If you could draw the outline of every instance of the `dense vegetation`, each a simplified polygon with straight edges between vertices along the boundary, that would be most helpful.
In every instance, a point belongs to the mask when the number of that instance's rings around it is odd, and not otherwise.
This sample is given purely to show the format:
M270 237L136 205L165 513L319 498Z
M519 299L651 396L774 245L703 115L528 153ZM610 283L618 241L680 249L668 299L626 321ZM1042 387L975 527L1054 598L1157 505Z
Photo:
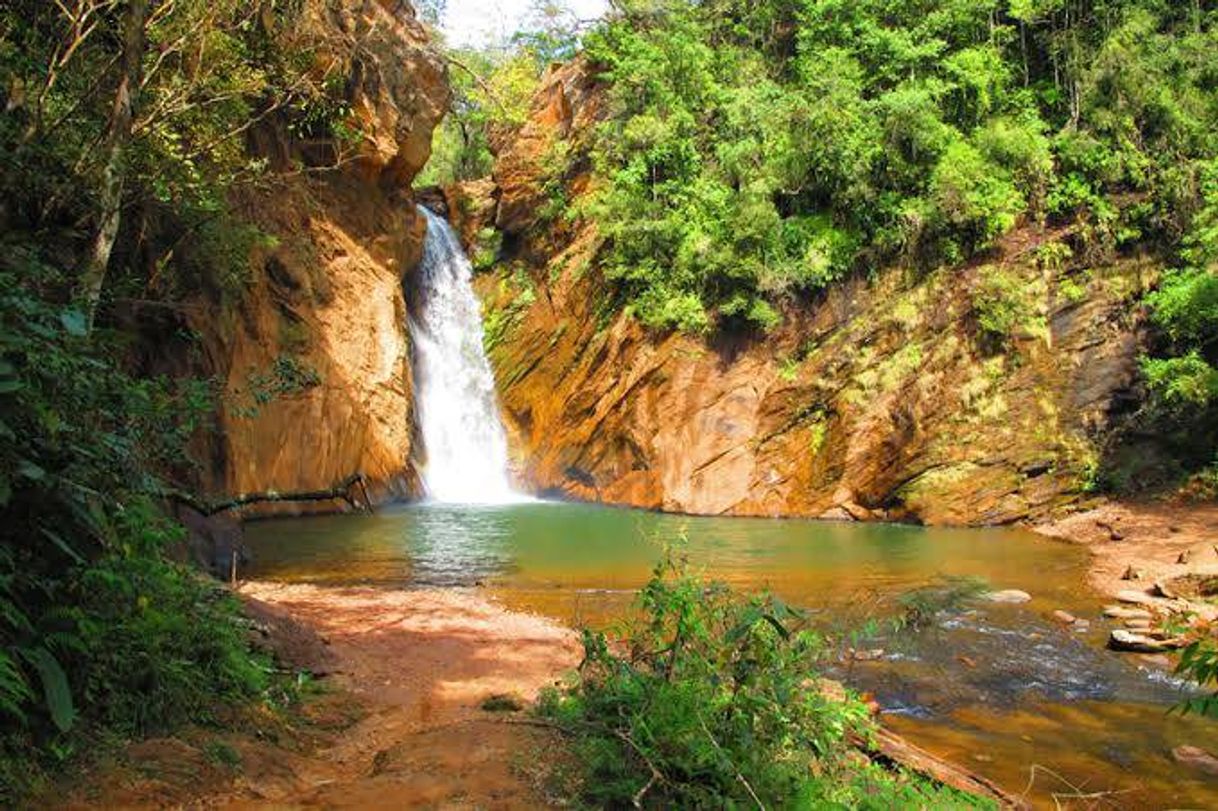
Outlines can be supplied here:
M258 698L268 686L267 663L249 650L234 602L191 570L170 560L183 537L163 511L165 493L193 482L192 440L215 406L206 381L161 376L142 360L147 341L180 346L186 356L193 340L174 303L202 291L218 299L240 288L251 244L266 238L231 212L232 194L259 179L266 167L246 150L245 133L268 119L305 134L329 135L343 112L330 88L308 78L309 53L280 47L281 21L299 12L299 2L119 0L15 0L0 10L0 336L0 801L44 764L68 758L100 736L144 734L190 720L206 720L222 703Z
M1097 258L1128 245L1155 245L1194 265L1206 261L1202 251L1180 249L1214 239L1203 218L1218 152L1218 91L1212 54L1218 42L1212 5L1139 0L954 1L900 0L772 0L761 2L622 2L622 14L584 39L588 57L611 86L612 111L593 149L596 172L608 182L588 208L609 240L605 269L626 286L640 318L651 324L703 331L719 318L773 327L784 295L815 290L848 273L899 260L917 266L950 265L992 246L1018 223L1053 221L1075 225L1082 249Z
M572 173L592 171L594 193L569 201L559 194L543 214L593 220L605 241L597 262L629 312L656 329L767 331L780 325L784 308L847 276L898 264L917 271L954 266L993 250L1017 227L1051 226L1059 253L1044 261L1088 268L1125 253L1150 252L1167 271L1159 289L1144 302L1155 332L1142 366L1150 398L1129 431L1163 437L1181 472L1206 467L1218 449L1218 101L1218 11L1213 3L1157 0L762 0L621 0L605 22L582 32L564 28L568 41L580 35L585 57L608 90L609 112L581 155L562 149L545 160ZM981 279L975 298L982 343L1001 351L1019 318L1017 281L1000 275ZM501 107L476 92L453 120L483 121ZM490 161L479 143L477 160L446 175L455 179L477 176ZM529 54L520 50L486 64L493 79ZM1131 476L1098 472L1098 486L1128 486ZM1213 494L1218 475L1211 468L1197 483L1198 492ZM511 124L501 117L487 132Z
M640 619L625 640L611 644L602 633L584 632L585 656L576 684L543 697L541 712L573 735L582 772L576 782L582 799L595 807L716 808L748 807L839 808L962 808L984 806L982 801L933 786L910 775L881 768L862 757L853 744L866 741L872 724L867 706L815 675L829 650L823 639L806 627L806 618L774 597L741 598L720 584L707 583L689 574L680 559L669 556L659 565L639 598Z

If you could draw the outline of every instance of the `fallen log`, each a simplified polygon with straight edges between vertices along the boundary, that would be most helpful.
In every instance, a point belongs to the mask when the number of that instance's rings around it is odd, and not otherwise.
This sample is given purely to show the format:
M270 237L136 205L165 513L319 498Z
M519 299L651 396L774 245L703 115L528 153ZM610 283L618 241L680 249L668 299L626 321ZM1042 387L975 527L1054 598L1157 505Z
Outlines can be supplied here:
M187 505L205 517L210 517L219 513L258 503L314 502L339 500L344 501L354 509L361 509L371 512L372 506L367 490L365 476L361 473L355 473L328 489L283 492L269 491L258 493L245 494L219 502L205 502L187 493L176 491L165 494L171 499ZM364 500L362 505L353 497L352 490L358 483Z
M971 773L960 767L919 748L892 731L879 726L869 740L856 740L856 746L873 761L886 765L901 767L943 785L974 795L992 799L1005 809L1030 809L1031 805L1023 798L1010 793L984 777Z

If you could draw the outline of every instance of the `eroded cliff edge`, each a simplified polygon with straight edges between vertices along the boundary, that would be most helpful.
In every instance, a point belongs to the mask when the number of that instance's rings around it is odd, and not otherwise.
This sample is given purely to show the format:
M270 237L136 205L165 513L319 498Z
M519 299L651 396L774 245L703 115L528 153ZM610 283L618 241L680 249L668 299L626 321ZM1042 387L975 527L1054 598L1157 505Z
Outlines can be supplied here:
M220 380L219 430L205 478L211 491L229 494L326 488L357 471L366 474L375 498L413 494L417 485L410 469L413 395L402 279L420 260L425 227L413 204L410 184L429 157L432 132L449 105L446 68L408 4L383 0L308 0L290 29L276 32L286 48L310 53L315 79L341 82L349 129L359 135L346 141L310 138L269 116L249 131L248 149L268 161L270 177L262 190L239 198L237 207L268 237L252 257L246 290L238 301L206 301L193 320L208 370Z
M897 266L841 285L814 300L791 303L783 327L771 335L721 335L709 339L649 332L614 304L612 287L598 276L593 262L599 243L595 228L576 219L543 219L556 182L572 201L584 194L590 175L577 160L566 177L553 178L553 144L564 139L575 154L602 112L602 95L586 67L579 62L549 72L525 127L500 141L494 179L448 190L449 212L471 245L499 231L501 260L479 280L494 364L521 478L539 490L602 502L701 514L821 516L981 525L1040 518L1085 497L1117 416L1137 395L1137 360L1141 338L1132 301L1158 276L1155 262L1140 256L1066 259L1071 231L1028 226L1015 231L991 254L967 267L926 274ZM1010 279L1027 315L1000 348L979 324L979 303L994 276Z

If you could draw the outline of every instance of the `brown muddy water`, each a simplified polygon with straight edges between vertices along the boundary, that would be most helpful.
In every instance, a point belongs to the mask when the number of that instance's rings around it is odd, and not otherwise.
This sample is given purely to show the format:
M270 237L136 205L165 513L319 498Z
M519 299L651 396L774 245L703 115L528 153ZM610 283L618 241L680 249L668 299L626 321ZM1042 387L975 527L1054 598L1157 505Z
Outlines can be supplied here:
M243 576L265 580L392 588L465 587L481 589L511 608L543 614L574 626L614 624L628 613L636 589L645 582L667 543L680 542L694 570L743 590L767 589L810 612L842 650L866 651L862 659L846 655L833 675L874 694L884 709L883 722L926 749L948 757L1047 808L1218 808L1218 780L1173 762L1170 749L1184 743L1218 750L1218 722L1168 712L1190 688L1135 656L1109 653L1102 647L1111 624L1100 617L1101 599L1085 587L1086 549L1014 529L969 530L791 520L697 518L583 505L538 502L499 507L399 506L366 516L338 516L253 523L246 528L253 559ZM869 621L896 615L902 594L951 581L979 577L995 589L1023 589L1034 596L1026 605L1002 605L975 600L938 614L923 631L899 630ZM1082 633L1061 627L1049 617L1058 608L1092 622Z

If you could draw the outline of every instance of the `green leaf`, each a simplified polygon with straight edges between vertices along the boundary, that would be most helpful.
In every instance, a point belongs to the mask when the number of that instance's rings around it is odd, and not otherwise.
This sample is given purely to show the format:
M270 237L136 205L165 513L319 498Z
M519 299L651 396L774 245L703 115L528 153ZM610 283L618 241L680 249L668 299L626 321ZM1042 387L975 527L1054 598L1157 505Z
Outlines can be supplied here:
M46 471L41 467L34 463L27 460L22 460L18 466L18 475L32 481L41 481L45 479L46 475Z
M46 705L57 728L62 732L70 731L75 719L75 710L66 674L62 667L52 654L44 648L37 648L25 652L25 657L38 672L43 688Z
M45 536L61 550L79 564L83 564L85 561L61 536L51 530L44 527L40 532ZM4 503L1 499L0 503Z
M0 394L8 394L20 390L23 386L20 380L12 379L0 380Z
M60 321L68 334L77 337L85 337L88 333L87 326L87 322L84 314L75 310L67 310L60 314Z

